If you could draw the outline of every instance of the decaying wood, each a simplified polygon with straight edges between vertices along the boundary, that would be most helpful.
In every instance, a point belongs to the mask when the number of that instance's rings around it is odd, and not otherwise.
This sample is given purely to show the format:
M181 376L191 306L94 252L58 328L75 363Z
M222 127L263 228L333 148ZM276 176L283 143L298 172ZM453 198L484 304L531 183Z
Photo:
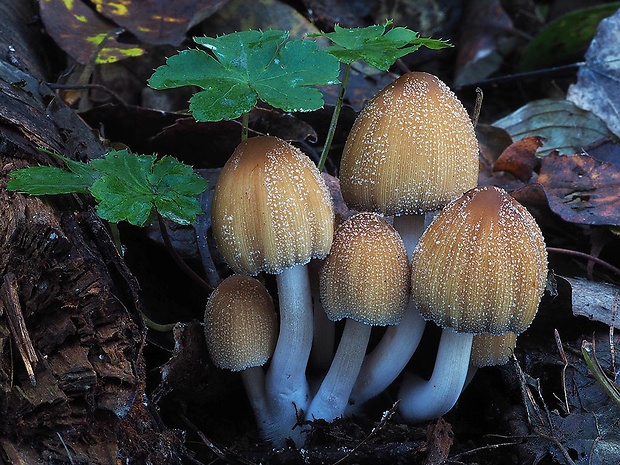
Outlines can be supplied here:
M19 300L17 285L17 279L15 275L9 272L4 275L2 283L0 287L0 309L5 314L11 335L14 342L17 346L32 386L36 386L36 379L34 373L38 359L37 355L27 330Z
M75 158L84 159L101 154L104 148L90 129L44 84L40 37L32 23L36 13L35 2L9 0L0 4L0 50L0 113L0 300L2 307L0 319L0 454L13 463L77 463L100 464L127 463L174 463L180 443L173 433L159 430L144 400L145 376L142 355L145 333L141 318L137 284L116 250L107 230L84 199L73 196L46 199L32 198L6 190L6 183L11 171L28 165L55 162L36 149L41 147Z

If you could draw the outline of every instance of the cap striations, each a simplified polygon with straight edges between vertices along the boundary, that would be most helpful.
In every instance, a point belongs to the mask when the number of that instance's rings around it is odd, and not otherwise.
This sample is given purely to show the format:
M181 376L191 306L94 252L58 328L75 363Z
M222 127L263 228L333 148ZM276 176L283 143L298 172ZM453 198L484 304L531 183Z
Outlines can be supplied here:
M369 325L394 325L400 322L409 298L409 283L410 269L406 250L400 236L386 220L374 213L358 213L340 225L335 234L331 250L321 271L320 278L321 301L328 316L333 322L347 317Z
M490 185L472 189L443 209L421 237L412 259L412 295L422 315L443 327L450 327L459 332L501 334L508 331L520 334L529 326L535 315L545 287L547 272L547 254L543 236L535 220L527 210L502 189Z
M328 252L332 241L334 218L333 202L326 184L312 161L297 148L278 138L270 136L260 136L246 140L239 145L223 168L215 188L212 209L212 229L217 246L228 265L238 273L254 275L263 271L274 274L298 264L305 264L314 258L323 258Z
M208 300L205 316L205 332L208 349L213 362L217 367L234 371L245 370L252 367L264 365L273 353L277 336L277 318L272 299L264 285L257 280L248 276L232 275L220 283Z
M342 156L340 177L344 199L352 209L377 211L386 215L416 214L438 209L477 184L478 172L478 144L472 123L466 111L454 93L438 78L430 74L419 72L411 72L403 75L380 91L363 109L356 120L348 138Z

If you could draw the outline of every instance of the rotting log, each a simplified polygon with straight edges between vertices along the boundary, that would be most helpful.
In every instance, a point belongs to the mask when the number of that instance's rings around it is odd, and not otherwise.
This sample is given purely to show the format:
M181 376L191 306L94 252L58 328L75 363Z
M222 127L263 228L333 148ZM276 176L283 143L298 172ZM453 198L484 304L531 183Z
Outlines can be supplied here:
M5 190L10 171L30 165L56 163L37 148L45 148L71 158L83 160L103 153L103 146L90 129L44 82L46 73L43 41L36 23L36 2L9 0L0 3L0 178L0 390L0 462L6 458L11 463L74 463L103 464L126 463L176 463L181 444L174 434L158 427L145 399L145 374L142 350L145 340L145 330L141 318L137 284L116 249L105 225L99 219L86 199L70 195L51 198L33 198Z

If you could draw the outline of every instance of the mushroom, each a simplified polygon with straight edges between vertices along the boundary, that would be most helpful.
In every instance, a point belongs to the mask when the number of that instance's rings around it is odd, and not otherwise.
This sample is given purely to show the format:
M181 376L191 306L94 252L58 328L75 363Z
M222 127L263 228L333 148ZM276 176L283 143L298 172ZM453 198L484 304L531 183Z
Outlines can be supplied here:
M205 315L205 333L207 346L211 359L216 367L240 373L251 405L260 429L263 434L270 429L271 417L265 391L265 375L262 367L272 355L277 337L277 317L272 298L263 284L254 278L238 275L232 275L221 282L208 299Z
M375 213L360 213L353 216L339 226L336 231L331 249L320 272L320 294L323 307L329 319L335 321L346 319L343 332L331 365L306 413L306 420L321 419L331 421L343 414L364 357L373 325L394 325L400 322L409 298L409 287L410 271L408 257L403 243L399 235L387 221Z
M545 287L547 272L547 255L543 236L532 215L505 191L494 186L483 186L470 190L442 210L421 237L412 259L412 296L424 318L433 321L443 328L431 380L424 380L416 376L405 377L399 393L399 410L405 419L412 422L428 420L441 416L452 408L460 395L466 378L474 335L484 333L499 335L509 332L520 334L530 325L535 315Z
M472 366L478 368L492 366L503 365L507 363L513 353L516 346L517 336L514 332L507 332L501 335L487 334L476 334L473 339L470 360Z
M340 181L344 200L351 208L382 213L387 216L394 215L394 226L403 239L410 257L424 228L425 213L439 209L477 184L479 160L477 139L472 123L464 107L448 86L435 76L421 72L411 72L403 75L374 96L361 112L355 122L344 147L340 169ZM415 350L426 324L411 302L400 325L389 328L377 347L367 356L352 394L351 402L358 405L383 391L400 373Z
M291 144L273 136L259 136L241 142L223 168L215 187L212 208L212 230L217 247L228 265L237 273L252 275L264 272L276 275L280 316L280 333L266 378L266 390L274 411L275 421L269 436L275 446L280 445L291 435L299 444L301 440L299 431L292 431L297 422L297 413L306 409L309 399L308 386L305 373L312 342L312 304L307 264L312 258L324 258L330 250L333 234L334 215L332 199L323 179L311 160Z

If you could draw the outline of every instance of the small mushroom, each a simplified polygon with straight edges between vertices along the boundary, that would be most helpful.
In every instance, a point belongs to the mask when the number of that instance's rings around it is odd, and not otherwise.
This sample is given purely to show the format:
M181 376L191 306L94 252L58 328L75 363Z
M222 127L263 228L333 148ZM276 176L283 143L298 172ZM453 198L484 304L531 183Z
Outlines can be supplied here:
M358 213L342 223L336 231L331 249L320 272L320 294L323 307L329 319L333 321L346 320L342 336L330 367L306 413L306 420L321 419L331 421L343 414L366 351L372 326L396 325L400 322L409 298L409 287L410 271L408 257L403 243L399 235L387 221L375 213Z
M205 315L205 334L209 354L215 366L240 373L260 430L264 434L271 429L272 420L265 390L265 375L262 367L273 354L277 336L277 319L272 298L263 284L254 278L238 275L232 275L221 282L208 299Z
M333 202L326 184L312 161L297 148L278 138L270 136L259 136L241 142L223 168L215 186L212 209L212 228L217 247L227 263L235 272L250 275L266 272L276 275L280 315L280 331L274 354L267 373L266 388L276 415L271 438L274 445L281 445L289 435L300 443L300 432L292 430L297 423L297 413L306 409L310 397L305 373L312 344L313 311L307 265L311 259L326 257L332 242L334 218Z
M547 272L547 255L543 236L532 215L521 205L502 189L490 185L472 189L443 209L436 217L421 238L412 258L412 295L423 317L434 322L443 328L432 375L429 381L413 376L406 377L401 387L399 409L405 419L412 422L428 420L445 414L456 403L465 382L474 334L486 333L500 336L508 332L520 334L530 325L535 315L545 287Z
M477 139L472 123L465 109L454 93L438 77L422 72L411 72L403 75L380 91L361 111L353 126L344 148L340 168L340 181L344 200L351 208L394 216L394 227L400 233L410 257L425 226L425 213L439 209L477 184L479 160ZM351 398L353 408L383 391L400 373L415 350L424 330L425 323L411 302L401 324L388 329L385 336L365 361Z
M502 365L506 364L513 353L516 346L517 336L514 332L507 332L501 335L487 334L476 334L473 338L470 361L471 365L477 368Z

